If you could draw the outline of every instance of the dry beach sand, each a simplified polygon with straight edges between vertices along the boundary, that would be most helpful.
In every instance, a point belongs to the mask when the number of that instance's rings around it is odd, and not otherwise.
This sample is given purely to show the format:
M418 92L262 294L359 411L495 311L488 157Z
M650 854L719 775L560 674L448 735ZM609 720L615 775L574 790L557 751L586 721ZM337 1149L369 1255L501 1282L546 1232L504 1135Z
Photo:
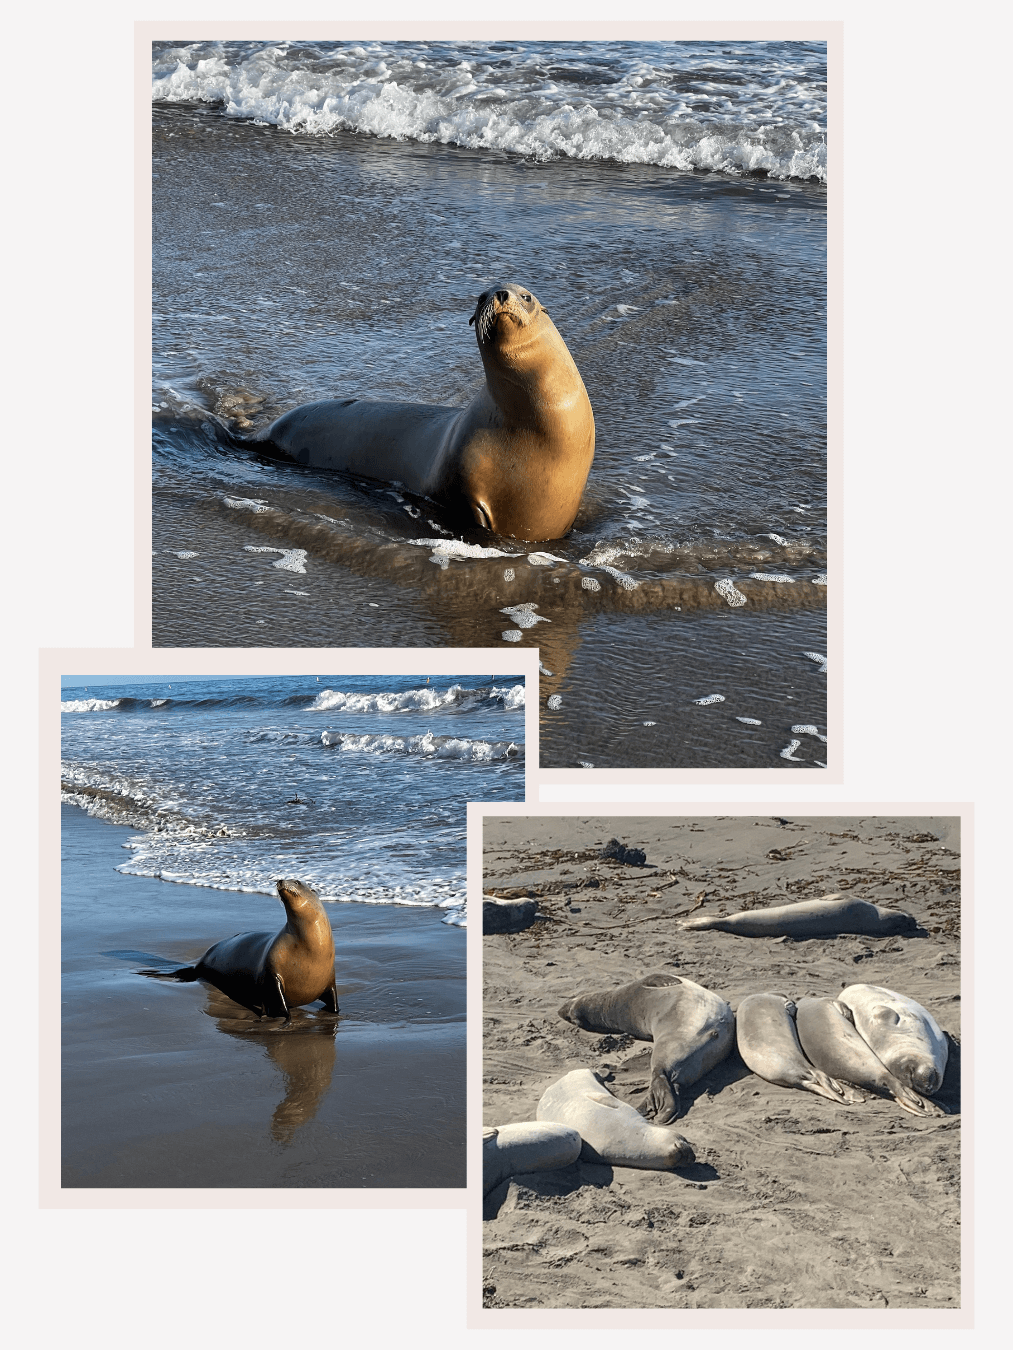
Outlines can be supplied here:
M816 817L599 817L485 816L483 890L503 898L537 896L542 919L525 932L484 937L484 1122L490 1126L532 1120L544 1089L578 1066L596 1071L614 1095L639 1107L648 1085L651 1044L581 1031L557 1017L562 1000L584 990L604 990L656 971L686 976L724 996L734 1008L749 992L780 991L793 998L834 995L851 983L883 984L924 1004L951 1038L946 1080L937 1099L950 1114L923 1120L880 1098L845 1107L810 1093L772 1086L749 1072L736 1051L683 1095L684 1111L674 1128L694 1145L696 1162L674 1173L583 1164L506 1181L487 1198L484 1228L484 1306L495 1308L954 1308L960 1305L960 847L958 818ZM847 936L799 941L682 931L680 914L716 915L839 892L914 913L921 930L907 937ZM647 854L642 868L599 859L598 852L612 837Z

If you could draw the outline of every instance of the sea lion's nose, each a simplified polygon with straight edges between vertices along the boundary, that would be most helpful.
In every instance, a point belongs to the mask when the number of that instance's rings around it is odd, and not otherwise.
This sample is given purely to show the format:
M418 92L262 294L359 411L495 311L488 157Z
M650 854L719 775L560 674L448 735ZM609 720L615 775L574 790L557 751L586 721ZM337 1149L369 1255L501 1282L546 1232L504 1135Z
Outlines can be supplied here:
M509 299L509 292L506 290L500 290L496 292L496 298L501 304L506 303Z

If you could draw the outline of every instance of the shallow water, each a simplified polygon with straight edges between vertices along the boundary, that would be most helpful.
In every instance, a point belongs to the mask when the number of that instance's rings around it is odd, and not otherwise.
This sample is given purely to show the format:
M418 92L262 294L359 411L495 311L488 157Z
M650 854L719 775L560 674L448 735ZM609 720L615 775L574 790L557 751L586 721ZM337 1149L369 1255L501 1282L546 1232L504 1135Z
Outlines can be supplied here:
M500 149L385 139L339 126L317 136L241 120L242 106L159 102L154 112L154 641L156 645L540 644L549 670L542 696L561 695L564 735L545 722L542 765L571 766L577 732L595 765L781 766L779 736L744 743L734 726L701 742L672 719L647 750L630 735L598 737L565 711L593 701L617 710L631 666L650 684L687 659L687 643L714 651L696 679L717 670L730 694L746 704L769 685L790 690L802 651L822 651L826 587L825 382L825 190L822 183L686 171L662 164L523 155ZM528 562L529 548L473 530L463 541L502 550L505 559L453 558L410 542L450 540L449 523L434 506L381 485L270 461L237 441L292 406L321 397L385 398L455 405L468 401L482 375L469 323L476 295L499 277L531 286L568 343L588 390L596 419L596 458L572 535L537 548L550 558ZM811 681L804 720L826 731L822 681ZM528 603L551 622L522 629L502 609ZM306 550L298 573L277 569L284 550ZM730 579L746 602L732 605L714 587ZM698 619L717 607L729 622L703 629ZM604 671L604 683L591 690L581 670ZM736 653L753 645L763 660L744 664Z

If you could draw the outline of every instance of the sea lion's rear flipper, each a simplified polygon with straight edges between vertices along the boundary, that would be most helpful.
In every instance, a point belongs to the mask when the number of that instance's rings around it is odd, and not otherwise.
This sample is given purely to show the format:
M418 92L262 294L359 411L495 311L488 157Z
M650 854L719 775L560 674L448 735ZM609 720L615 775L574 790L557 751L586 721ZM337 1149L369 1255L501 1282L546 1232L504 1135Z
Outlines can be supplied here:
M195 982L199 977L197 967L189 966L170 971L151 969L141 969L137 973L146 977L184 982Z

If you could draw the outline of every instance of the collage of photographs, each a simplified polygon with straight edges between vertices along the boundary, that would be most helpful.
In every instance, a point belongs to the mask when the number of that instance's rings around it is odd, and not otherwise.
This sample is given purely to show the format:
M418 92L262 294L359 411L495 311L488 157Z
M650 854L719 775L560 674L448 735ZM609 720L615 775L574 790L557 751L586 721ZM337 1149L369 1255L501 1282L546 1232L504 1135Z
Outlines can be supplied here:
M972 1333L983 1267L973 1243L972 1063L975 978L974 775L922 771L924 745L969 735L926 645L910 648L900 558L921 548L902 502L878 503L904 475L875 468L887 445L863 444L861 502L849 456L868 425L852 414L845 172L847 21L578 23L341 21L133 21L136 324L134 639L40 645L39 1210L127 1245L162 1225L185 1245L198 1304L176 1282L154 1345L177 1338L186 1308L223 1302L206 1335L431 1334L463 1349L489 1330L582 1344L587 1331L692 1330L783 1339L784 1330L866 1332L883 1347L933 1332ZM269 1281L252 1267L296 1233L300 1258ZM200 1220L214 1222L228 1250L217 1292ZM362 1321L379 1299L386 1332ZM122 1321L106 1343L134 1343Z

